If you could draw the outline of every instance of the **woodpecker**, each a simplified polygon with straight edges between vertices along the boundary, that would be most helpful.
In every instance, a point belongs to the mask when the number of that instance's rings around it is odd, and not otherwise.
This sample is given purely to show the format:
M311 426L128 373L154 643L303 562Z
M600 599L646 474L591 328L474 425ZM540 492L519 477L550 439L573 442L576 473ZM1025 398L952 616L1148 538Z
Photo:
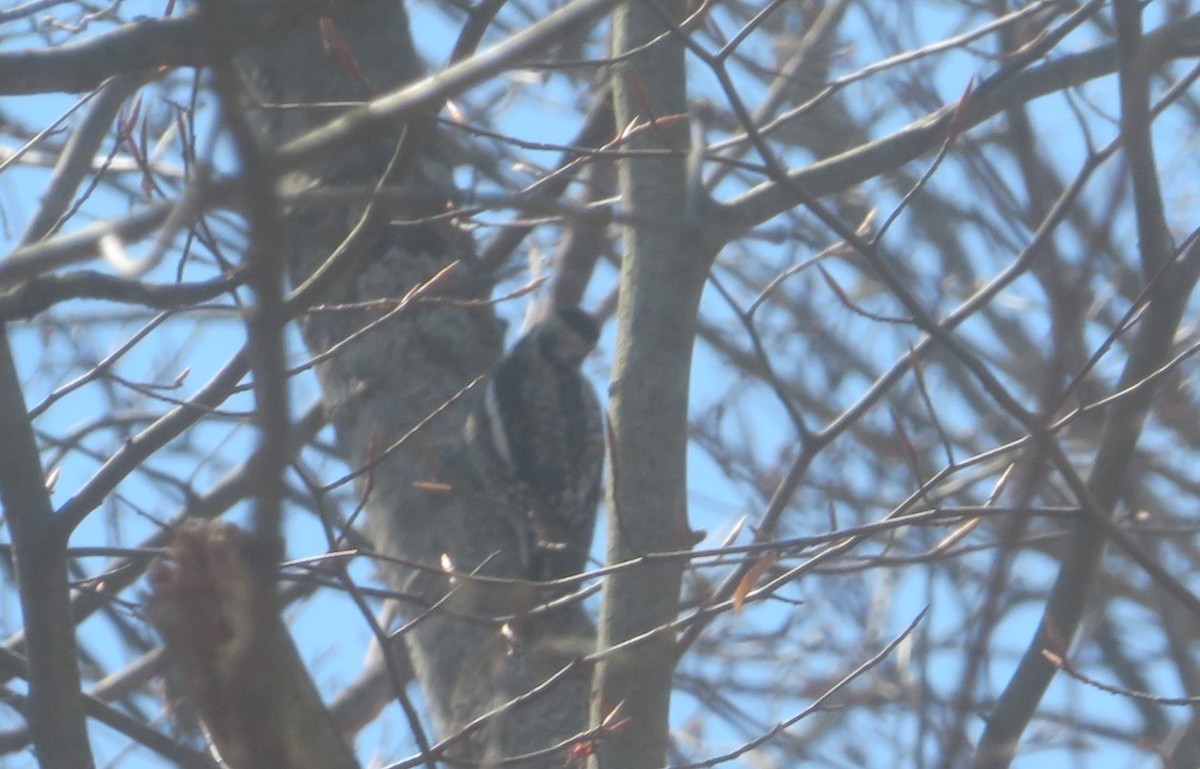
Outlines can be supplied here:
M528 579L547 582L584 572L596 522L604 452L604 429L597 395L579 368L598 340L599 326L593 317L578 308L560 308L528 331L514 346L487 379L467 419L464 433L472 464L486 504L493 505L512 522L517 535L519 560Z

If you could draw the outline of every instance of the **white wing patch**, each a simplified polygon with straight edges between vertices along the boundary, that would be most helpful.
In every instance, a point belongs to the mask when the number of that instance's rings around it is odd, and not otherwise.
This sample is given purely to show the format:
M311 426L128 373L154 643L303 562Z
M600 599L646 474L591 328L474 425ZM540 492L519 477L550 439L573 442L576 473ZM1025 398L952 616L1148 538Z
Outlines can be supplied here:
M493 381L489 381L484 396L484 407L487 414L492 443L497 453L502 459L505 465L510 468L514 467L512 455L502 414L497 400Z

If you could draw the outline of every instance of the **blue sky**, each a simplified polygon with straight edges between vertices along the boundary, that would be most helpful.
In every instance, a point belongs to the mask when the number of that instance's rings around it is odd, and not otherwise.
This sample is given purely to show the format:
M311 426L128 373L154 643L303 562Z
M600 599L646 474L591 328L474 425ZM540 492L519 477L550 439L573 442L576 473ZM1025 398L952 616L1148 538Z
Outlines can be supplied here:
M840 615L839 601L890 599L882 640L897 632L932 598L934 608L926 627L935 643L963 636L961 607L941 582L915 569L899 572L872 571L840 582L828 577L807 578L787 593L804 602L801 608L765 604L724 622L767 628L787 620L789 612L809 612L824 633L831 625L815 618ZM44 317L10 329L31 407L74 375L73 362L100 360L149 319L151 314L108 304L73 302L50 321ZM193 319L170 323L122 359L115 371L134 383L170 383L188 373L171 397L185 397L207 380L244 338L236 308L215 305ZM732 370L708 344L697 347L692 405L697 418L724 400L735 403L721 428L728 440L767 461L790 456L796 437L767 389ZM356 672L370 634L351 604L335 593L323 592L291 611L294 631L324 693L333 695ZM182 502L181 494L156 478L135 475L75 534L74 545L116 540L132 546ZM743 514L753 523L765 504L754 485L727 477L709 454L697 449L689 456L691 524L710 533L704 547L719 543ZM148 465L203 489L219 479L233 461L247 456L252 436L247 427L217 418L189 432L186 446L159 452ZM1064 137L1055 146L1057 167L1076 170L1084 160L1072 106L1087 114L1098 145L1108 140L1115 129L1103 121L1103 111L1116 112L1112 78L1085 87L1073 106L1059 96L1043 100L1031 111L1041 137ZM574 85L553 75L545 82L538 101L502 101L492 117L498 129L532 141L567 142L577 127ZM136 403L150 413L163 407L152 399L132 398L126 384L85 387L59 401L37 421L46 435L66 435L118 403ZM1196 173L1191 124L1172 117L1157 126L1168 150L1160 156L1181 232L1193 225L1188 199ZM0 173L1 239L10 248L36 202L29 191L43 188L49 171L21 166ZM1083 710L1116 723L1131 718L1127 702L1059 678L1042 706L1047 712ZM996 636L994 657L982 690L993 693L1002 686L1034 620L1033 607L1007 615ZM915 10L919 4L898 3L890 7L898 36L909 46L935 41L954 31L957 15ZM111 451L120 432L100 431L83 441L97 456L70 455L61 465L53 500L61 505ZM412 12L420 50L433 65L445 61L454 33L430 4L417 3ZM892 363L916 337L876 335L873 324L851 315L844 322L845 333L864 337L863 356L879 371ZM936 59L931 75L944 102L954 100L980 72L976 56L954 53ZM34 127L46 125L76 102L78 97L52 95L0 99L0 109ZM359 738L360 753L396 759L414 750L395 711ZM850 475L866 496L875 491L865 460L839 444L814 470L814 482ZM81 636L108 669L120 667L124 652L106 622L96 617L81 626ZM300 557L323 551L325 544L307 513L291 511L288 554ZM1021 311L1043 302L1034 281L1015 282L999 303L1029 324L1045 322L1037 313ZM752 242L754 256L779 269L812 255L805 244ZM796 668L782 673L818 679L839 669L842 656L824 656L798 644ZM1013 579L1037 592L1053 573L1054 563L1032 552L1018 559ZM805 507L821 497L812 487L801 492L789 526L806 534L825 525L827 510ZM807 376L804 357L812 344L803 334L779 333L779 365ZM1094 754L1109 766L1155 767L1154 756L1113 746ZM125 213L128 198L101 190L78 220ZM611 324L587 370L603 394L614 336ZM804 696L782 702L750 703L767 723L787 717L804 705ZM1006 341L981 323L966 326L961 334L1000 356ZM734 328L733 318L723 300L710 289L701 306L707 320ZM871 378L852 374L828 394L844 406L860 395ZM293 408L300 410L318 396L317 384L309 374L292 380ZM951 688L958 678L953 647L933 667L933 684ZM1065 751L1053 749L1023 753L1019 767L1063 766ZM96 726L97 754L108 761L125 748L125 738ZM585 305L598 306L612 289L614 268L602 264ZM877 80L851 87L864 111L881 101ZM9 633L21 625L12 593L5 591L0 618ZM338 463L314 450L304 460L327 478L339 474ZM945 414L950 429L969 431L975 415L951 405ZM699 710L687 695L679 695L675 719L682 729ZM1139 607L1123 604L1117 610L1131 629L1152 619ZM526 307L520 300L499 306L514 335ZM1115 237L1131 242L1132 228L1126 208L1110 224ZM969 168L950 162L938 174L944 185L969 177ZM885 214L899 199L881 185L866 185ZM793 279L792 290L822 291L822 281L811 271ZM1090 30L1071 36L1059 51L1083 49L1097 42ZM556 230L545 230L530 241L537 254L551 254ZM747 657L741 664L766 678L782 674L774 665ZM901 126L905 119L890 111L873 128L877 137ZM902 734L913 727L913 714L898 706L893 727ZM716 272L739 265L739 242L724 253ZM168 259L147 277L172 281L177 262ZM711 92L713 79L696 66L694 93ZM910 222L902 218L884 245L903 244ZM860 47L846 54L849 63L871 61L875 52ZM731 177L715 193L724 198L741 191L741 182ZM141 750L126 766L155 766L157 761ZM932 387L957 406L951 386L934 378ZM706 735L713 747L734 739L718 728ZM209 274L213 267L198 256L188 276ZM295 333L290 336L292 362L306 359ZM242 412L252 404L244 394L222 408ZM935 258L919 251L905 255L919 268ZM217 233L236 239L236 224L217 222ZM853 275L855 266L832 264L834 277ZM1119 371L1119 358L1099 368L1109 379ZM1020 222L1010 222L1013 240L1029 237ZM998 246L977 239L967 244L983 253ZM1173 695L1170 671L1161 671L1163 691ZM32 765L30 758L13 756L5 766ZM1157 643L1131 630L1129 643ZM10 48L30 45L27 37L0 44ZM1120 183L1106 170L1097 185ZM740 301L749 301L753 292L744 287L736 292ZM809 159L799 152L785 160L801 165ZM369 580L368 565L356 565L357 576ZM132 17L139 6L126 2L121 10ZM159 4L145 3L147 15L161 12ZM761 229L790 226L783 217ZM217 151L216 162L228 166L228 153ZM1158 23L1154 3L1146 26ZM963 189L964 205L971 206L971 190ZM143 244L130 249L134 257L147 251ZM483 240L495 232L485 227L477 231ZM702 663L686 658L682 670ZM166 112L153 121L170 125ZM540 156L549 165L558 153ZM748 84L746 98L758 97Z

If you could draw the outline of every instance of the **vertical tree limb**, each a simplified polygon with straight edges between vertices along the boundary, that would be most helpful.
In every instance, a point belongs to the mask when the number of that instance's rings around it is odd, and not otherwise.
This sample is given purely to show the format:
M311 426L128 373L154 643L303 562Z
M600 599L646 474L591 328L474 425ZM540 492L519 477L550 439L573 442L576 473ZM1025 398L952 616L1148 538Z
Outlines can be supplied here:
M86 731L66 563L66 538L55 524L53 510L44 482L45 478L6 333L0 325L0 437L0 501L10 531L26 638L29 688L28 709L26 713L38 759L44 766L65 769L89 769L93 763Z
M619 185L624 208L637 214L637 222L623 229L618 334L610 409L612 443L608 493L608 563L627 562L649 553L689 548L685 490L686 424L692 350L699 299L711 258L686 226L686 176L687 122L663 120L686 112L684 49L679 37L667 35L669 19L682 20L687 4L675 0L661 3L626 2L614 16L614 56L634 54L613 67L613 95L617 126L652 123L653 127L630 142L630 149L668 149L674 155L619 161ZM592 724L601 724L619 707L620 724L599 743L599 766L633 768L662 766L666 759L669 705L675 657L673 633L655 631L676 618L684 562L659 560L636 563L608 576L600 622L599 653L637 636L645 640L605 655L597 666L592 705Z

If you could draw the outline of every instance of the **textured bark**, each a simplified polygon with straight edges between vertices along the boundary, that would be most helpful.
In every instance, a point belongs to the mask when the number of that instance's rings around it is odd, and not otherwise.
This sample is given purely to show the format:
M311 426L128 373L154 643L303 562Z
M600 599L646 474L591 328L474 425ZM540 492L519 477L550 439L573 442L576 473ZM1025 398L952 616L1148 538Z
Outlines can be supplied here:
M686 506L687 407L696 314L710 259L688 228L685 169L681 151L687 147L686 123L677 120L672 128L645 133L633 148L676 150L676 156L619 162L619 182L624 207L652 226L631 225L624 230L617 347L611 403L613 476L609 491L608 563L624 563L652 553L685 550L691 545ZM599 765L609 767L660 767L666 763L669 709L676 652L674 633L663 628L677 617L684 560L653 560L634 563L607 579L600 623L600 653L592 711L593 722L600 723L616 711L626 721L600 741ZM642 50L613 72L613 95L618 126L686 112L683 48L679 38L668 34L646 47L668 29L663 17L683 19L684 2L648 4L628 2L619 9L614 22L614 54Z
M344 278L319 298L322 303L351 303L401 297L457 260L457 268L435 288L436 301L417 303L343 347L317 368L342 455L352 468L364 468L387 447L428 420L380 464L361 476L359 489L370 489L367 507L372 538L380 551L428 569L391 567L387 576L394 586L419 600L403 607L412 617L444 597L440 609L481 616L503 614L532 604L528 590L510 585L488 586L462 579L451 580L438 568L445 555L460 572L512 577L518 572L511 532L498 517L482 514L464 463L461 433L467 399L455 395L498 360L502 350L502 328L489 308L454 301L487 298L493 281L490 274L476 265L472 238L446 220L417 221L442 211L453 195L445 145L418 120L406 140L420 143L403 151L406 176L391 181L445 191L443 203L392 209ZM425 616L406 633L407 649L439 738L449 738L475 719L559 671L579 650L578 638L590 638L590 625L580 609L567 607L541 620L515 623L519 643L514 650L497 623L459 620L440 610ZM241 67L252 91L265 102L291 103L367 99L373 94L322 47L316 26L242 58ZM447 755L486 761L545 748L580 731L586 724L587 676L567 675L530 702L471 728L468 738L449 747ZM374 94L421 76L401 3L366 2L332 20ZM348 205L288 217L292 282L300 283L327 259L361 214L361 208ZM383 176L404 128L398 124L393 135L317 161L295 183L375 184ZM323 352L381 317L379 310L314 312L301 323L311 353ZM276 146L332 117L329 109L262 111L261 131ZM562 766L559 752L525 762L524 766Z

